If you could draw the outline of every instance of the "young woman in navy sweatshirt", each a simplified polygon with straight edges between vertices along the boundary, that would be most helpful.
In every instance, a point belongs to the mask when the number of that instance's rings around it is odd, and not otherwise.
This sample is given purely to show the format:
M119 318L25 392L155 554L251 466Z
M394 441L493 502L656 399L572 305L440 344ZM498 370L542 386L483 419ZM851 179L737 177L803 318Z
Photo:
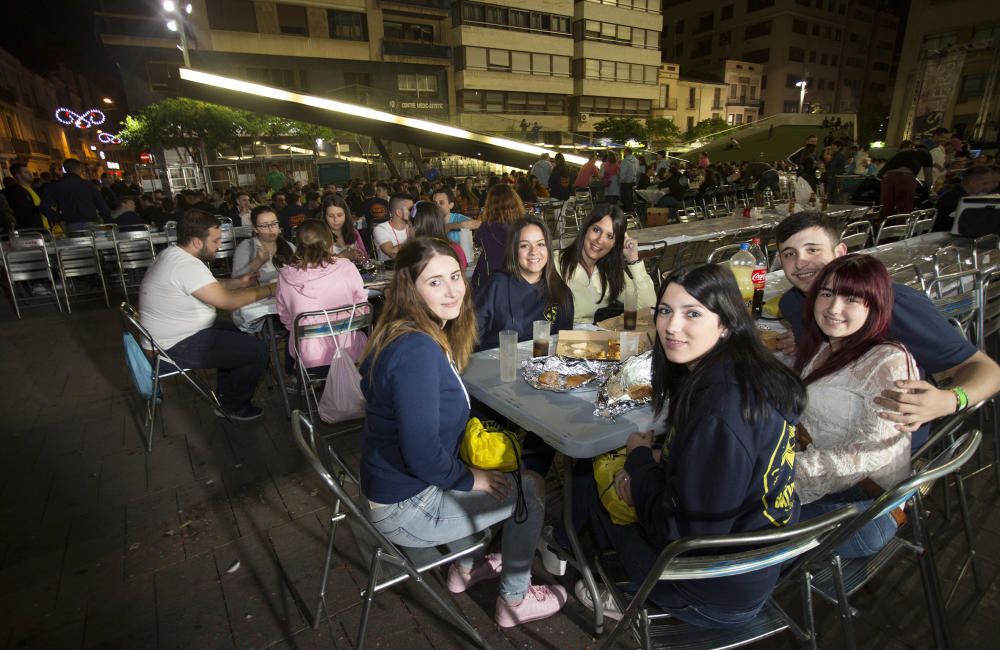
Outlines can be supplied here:
M615 477L614 488L622 499L636 508L638 523L622 526L614 525L599 499L591 472L579 475L577 496L584 511L577 523L590 523L599 537L613 545L635 585L645 578L662 548L682 537L726 534L782 527L798 520L798 502L794 492L794 427L805 404L805 391L798 377L774 358L762 344L730 271L712 264L677 269L663 283L656 303L655 326L657 331L652 372L655 412L667 414L663 448L653 450L653 432L631 434L625 466ZM710 627L740 624L753 618L768 598L778 578L779 566L753 573L717 579L679 582L661 581L649 596L657 606L688 623ZM607 615L615 616L612 599L602 598ZM577 594L590 606L590 595L578 584Z
M530 340L533 335L533 321L549 319L555 332L573 327L573 301L571 293L559 274L551 258L551 237L545 222L532 214L519 219L512 225L507 239L503 270L494 274L485 288L476 291L474 296L479 335L478 349L497 348L499 331L516 329L519 340Z
M458 451L470 410L469 398L459 374L467 363L476 338L476 324L470 295L456 256L447 240L416 238L405 243L396 258L396 271L381 318L370 340L360 369L367 410L361 452L361 490L370 503L369 520L393 543L406 547L426 547L459 542L494 524L504 522L501 553L459 560L449 569L448 588L458 594L479 580L501 577L495 617L499 626L510 627L556 614L567 599L565 588L530 585L531 564L544 518L543 480L527 472L523 485L528 517L519 523L512 517L516 496L512 479L503 473L470 468L459 458Z

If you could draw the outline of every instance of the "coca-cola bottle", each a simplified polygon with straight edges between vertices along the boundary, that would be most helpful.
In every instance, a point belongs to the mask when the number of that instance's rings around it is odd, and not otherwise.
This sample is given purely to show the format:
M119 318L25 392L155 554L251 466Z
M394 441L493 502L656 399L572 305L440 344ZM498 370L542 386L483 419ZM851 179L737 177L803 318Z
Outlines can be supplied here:
M768 271L768 262L767 257L762 247L760 238L753 238L751 244L749 251L754 256L755 264L751 277L754 290L751 309L751 316L756 319L762 317L762 310L764 299L764 293L766 282L766 275Z

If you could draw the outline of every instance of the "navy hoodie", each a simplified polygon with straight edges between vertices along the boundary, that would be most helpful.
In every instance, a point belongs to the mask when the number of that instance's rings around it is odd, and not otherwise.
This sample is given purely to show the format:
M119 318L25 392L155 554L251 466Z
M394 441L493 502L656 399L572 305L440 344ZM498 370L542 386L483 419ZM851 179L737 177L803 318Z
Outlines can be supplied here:
M549 320L555 324L555 331L573 328L573 304L568 294L564 305L550 305L544 284L531 284L506 272L498 272L492 275L486 287L475 292L475 305L480 339L477 350L498 348L498 335L501 330L517 330L519 342L533 338L533 322L537 320Z
M649 448L639 447L627 456L625 468L631 479L631 491L640 526L649 544L660 550L679 538L775 529L798 521L799 501L794 492L794 425L798 420L798 413L784 416L771 407L763 421L752 427L743 420L739 387L731 364L720 361L707 370L693 389L687 417L663 442L663 462L656 463ZM730 577L683 582L681 588L699 604L735 611L748 611L760 606L770 595L779 577L779 566L764 570Z

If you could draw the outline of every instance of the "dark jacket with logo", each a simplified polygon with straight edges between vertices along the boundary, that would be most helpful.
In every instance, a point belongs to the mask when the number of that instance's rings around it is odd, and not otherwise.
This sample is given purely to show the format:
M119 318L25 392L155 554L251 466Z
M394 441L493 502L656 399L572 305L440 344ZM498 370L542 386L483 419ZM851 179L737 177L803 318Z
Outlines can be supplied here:
M679 538L775 529L798 521L799 501L794 492L794 426L800 414L782 414L770 407L764 420L751 427L742 416L740 391L732 366L720 360L707 370L693 389L687 417L668 436L663 446L663 461L656 463L649 448L637 448L627 457L625 468L631 478L631 491L640 526L648 542L659 550ZM684 582L684 591L708 606L745 612L761 605L774 589L781 568L777 567L737 576Z
M551 305L543 280L538 284L531 284L504 271L493 273L485 287L474 293L480 339L477 350L497 348L499 332L503 330L517 330L519 342L533 338L533 322L537 320L549 320L554 323L555 331L573 329L573 302L568 290L566 304Z

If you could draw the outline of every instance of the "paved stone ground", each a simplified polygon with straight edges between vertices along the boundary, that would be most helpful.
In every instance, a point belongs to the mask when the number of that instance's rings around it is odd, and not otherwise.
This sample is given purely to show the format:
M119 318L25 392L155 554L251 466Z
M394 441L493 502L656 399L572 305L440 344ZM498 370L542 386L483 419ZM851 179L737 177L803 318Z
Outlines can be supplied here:
M29 309L20 322L4 300L0 310L0 544L0 648L351 648L360 612L359 589L365 573L349 531L342 527L327 591L332 615L313 630L310 625L323 559L330 502L298 456L274 392L262 384L257 396L268 415L256 422L232 426L219 419L185 387L174 383L166 388L166 430L157 432L152 453L146 455L135 424L139 408L124 370L118 314L114 309L80 307L71 317L47 307ZM996 511L991 473L985 471L969 483L987 590L978 594L966 577L949 612L958 648L997 647L992 626L1000 616L1000 514ZM855 598L861 613L856 628L864 647L886 650L931 647L918 571L906 560ZM470 644L418 594L407 587L377 597L368 639L370 647L463 648ZM493 647L584 648L597 646L586 630L586 611L573 600L557 618L503 632L492 623L493 585L485 584L454 600ZM946 589L953 583L965 543L933 504L933 530ZM818 604L822 648L843 647L839 624L830 607ZM762 643L761 647L794 648L798 645L788 636ZM558 481L550 479L549 497L554 511L560 501ZM343 441L342 452L356 459L357 441ZM799 610L794 592L782 598L797 616Z

